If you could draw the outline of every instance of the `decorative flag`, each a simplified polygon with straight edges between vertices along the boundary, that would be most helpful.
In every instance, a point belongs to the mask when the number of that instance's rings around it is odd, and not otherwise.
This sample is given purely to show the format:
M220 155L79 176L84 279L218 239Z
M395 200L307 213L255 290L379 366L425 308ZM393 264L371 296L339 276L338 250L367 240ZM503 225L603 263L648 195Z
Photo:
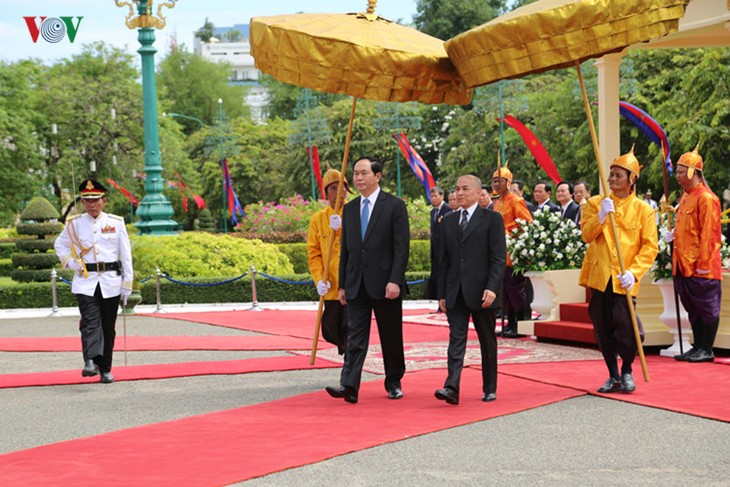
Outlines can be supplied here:
M545 148L535 135L523 124L511 115L504 116L504 122L517 131L525 143L535 159L537 163L545 172L556 185L562 181L557 168Z
M665 162L669 175L672 175L673 169L670 152L670 145L666 133L656 120L655 120L647 113L635 106L626 102L620 101L619 106L620 114L625 117L640 129L652 142L661 147L663 144L663 149L665 158Z
M435 182L431 172L421 157L411 145L405 133L401 133L392 135L409 164L418 181L422 184L426 192L426 196L429 202L431 201L430 194L430 190L435 186Z
M234 226L239 222L235 214L239 214L243 217L245 217L244 211L233 188L227 161L224 157L221 162L224 180L224 189L227 200L227 209L231 214L231 221Z
M181 192L183 209L187 213L189 209L188 203L191 195L197 207L202 210L207 206L203 198L193 192L187 184L183 182L179 174L176 174L177 182L173 181L168 181L168 185L173 188L177 189Z
M138 200L125 188L118 184L114 179L108 178L107 182L120 192L123 195L136 207L138 206Z
M306 149L311 161L312 170L320 192L322 199L326 199L326 195L324 191L321 170L320 160L317 146L313 145L311 149L308 146Z

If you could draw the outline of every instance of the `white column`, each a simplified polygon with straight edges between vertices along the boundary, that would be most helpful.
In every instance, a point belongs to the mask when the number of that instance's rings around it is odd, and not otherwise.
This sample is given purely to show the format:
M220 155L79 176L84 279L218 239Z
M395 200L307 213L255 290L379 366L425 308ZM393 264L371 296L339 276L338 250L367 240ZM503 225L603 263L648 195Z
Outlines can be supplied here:
M598 126L599 148L604 172L608 178L610 163L621 154L619 123L619 68L623 54L609 54L595 61L598 72ZM601 190L597 189L593 194L597 194Z

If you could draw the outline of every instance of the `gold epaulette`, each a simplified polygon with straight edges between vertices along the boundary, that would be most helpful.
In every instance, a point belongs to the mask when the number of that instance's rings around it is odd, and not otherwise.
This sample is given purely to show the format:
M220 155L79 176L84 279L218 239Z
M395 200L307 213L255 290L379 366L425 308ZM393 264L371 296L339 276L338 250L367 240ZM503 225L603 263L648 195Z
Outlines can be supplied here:
M116 219L123 221L124 221L124 218L121 216L113 214L108 214L107 213L108 217Z

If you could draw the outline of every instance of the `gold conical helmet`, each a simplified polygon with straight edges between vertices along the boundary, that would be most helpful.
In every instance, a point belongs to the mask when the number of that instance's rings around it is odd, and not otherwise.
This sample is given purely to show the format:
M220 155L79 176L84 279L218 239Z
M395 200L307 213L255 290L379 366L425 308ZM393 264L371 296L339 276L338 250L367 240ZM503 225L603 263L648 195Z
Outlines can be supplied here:
M634 145L628 153L620 156L611 163L610 167L619 167L626 170L630 172L630 180L633 185L639 177L641 169L639 162L634 154Z
M695 170L702 171L703 169L703 161L702 157L698 154L699 142L692 152L688 152L683 154L679 159L677 163L679 165L683 165L688 167L687 176L690 180L693 178Z
M507 164L500 167L493 173L492 178L503 178L507 180L507 185L511 184L513 177L513 175L509 169Z

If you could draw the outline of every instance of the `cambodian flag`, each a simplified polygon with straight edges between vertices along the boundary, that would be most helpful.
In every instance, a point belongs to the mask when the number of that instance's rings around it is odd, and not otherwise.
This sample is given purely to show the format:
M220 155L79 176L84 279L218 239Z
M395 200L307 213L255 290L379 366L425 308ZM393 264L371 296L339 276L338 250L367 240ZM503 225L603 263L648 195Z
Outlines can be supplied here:
M435 182L431 172L420 156L411 145L405 133L391 135L396 141L401 151L408 162L413 172L418 180L423 186L426 192L426 196L429 202L431 201L430 196L430 190L435 186Z
M233 188L228 165L227 159L222 159L221 163L224 179L224 188L227 200L227 209L231 214L231 221L234 226L239 222L235 215L239 213L242 217L246 217L244 211Z
M663 146L666 167L670 175L673 173L673 168L670 153L670 145L666 133L656 120L655 120L647 113L635 106L626 102L620 101L619 105L620 114L628 119L634 124L654 143L659 146Z

